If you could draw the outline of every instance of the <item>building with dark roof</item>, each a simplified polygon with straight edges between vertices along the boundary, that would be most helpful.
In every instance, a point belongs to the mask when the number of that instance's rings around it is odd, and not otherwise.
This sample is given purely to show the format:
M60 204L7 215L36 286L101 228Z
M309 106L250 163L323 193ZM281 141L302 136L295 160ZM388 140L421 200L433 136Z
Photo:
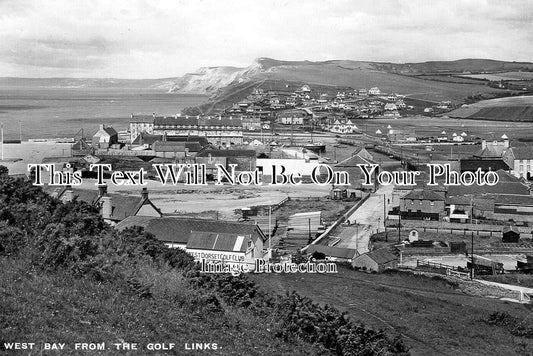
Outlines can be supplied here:
M513 159L512 170L512 174L517 177L522 177L526 179L529 179L533 178L533 147L529 146L524 146L522 147L514 147L510 150L512 150Z
M499 170L510 171L511 167L502 159L486 159L482 160L478 159L460 159L461 172L469 171L470 172L474 172L480 169L485 172L490 171L495 171Z
M204 136L212 144L218 146L229 146L233 144L243 144L243 124L241 118L225 117L186 117L177 116L173 117L154 117L154 134L168 135L166 137L176 136L180 137L195 136Z
M520 236L520 231L515 226L511 225L506 225L502 230L502 242L510 242L515 243L519 242Z
M255 259L264 258L264 248L267 238L258 225L249 223L221 221L174 217L148 218L140 216L132 216L115 225L118 230L140 225L147 232L151 234L171 248L181 248L193 255L197 261L205 260L210 261L222 261L230 264L235 263L241 264L245 263L252 267Z
M445 213L445 199L443 195L428 189L415 189L400 198L400 213L402 219L433 220L441 220Z
M383 272L384 270L397 268L398 264L398 257L389 250L387 248L383 248L365 253L355 257L352 263L353 267L361 269L368 271Z
M104 149L108 148L112 145L118 143L118 134L116 130L111 127L107 127L103 124L101 124L99 130L93 135L92 142L92 146L95 148L99 148Z
M218 171L217 165L220 165L229 170L232 164L236 164L236 171L253 171L256 167L256 156L257 154L255 150L235 149L220 150L216 149L205 149L197 153L196 158L196 163L206 165L206 172L209 174L213 174Z
M56 187L47 185L43 188L49 195L60 200L64 203L74 200L83 201L100 209L100 213L104 220L113 225L131 216L154 217L162 217L162 212L149 200L148 191L145 187L139 196L131 196L107 193L107 186L100 186L98 190L80 189L67 186Z
M483 194L505 194L526 195L530 195L529 188L522 181L509 173L499 169L496 173L499 179L498 183L492 186L488 185L479 185L475 184L468 186L464 185L448 186L448 196L482 195Z

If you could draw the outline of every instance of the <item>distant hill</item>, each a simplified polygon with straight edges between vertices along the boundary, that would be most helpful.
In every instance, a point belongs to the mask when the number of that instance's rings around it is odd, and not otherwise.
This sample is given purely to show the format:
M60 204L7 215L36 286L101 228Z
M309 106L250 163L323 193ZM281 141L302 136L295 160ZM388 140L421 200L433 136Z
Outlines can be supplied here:
M407 63L403 64L395 63L376 63L375 67L386 71L402 73L419 74L452 73L463 73L467 72L474 73L513 71L516 70L529 71L533 71L533 63L529 62L513 62L485 59L461 59L453 61L431 61L419 63Z
M145 79L127 79L105 78L29 78L7 77L0 77L0 87L15 88L33 88L37 89L41 88L46 89L80 89L84 88L117 89L147 89L168 91L175 85L177 78Z
M486 59L464 59L453 61L434 61L419 63L390 63L346 60L310 61L285 61L262 57L253 61L251 65L245 68L224 66L216 67L204 67L180 77L153 79L73 78L0 78L0 87L69 88L97 88L158 90L173 93L210 95L209 110L227 104L230 98L235 101L242 99L252 91L254 87L262 86L266 88L298 83L305 83L315 87L319 86L362 88L378 87L384 92L392 92L402 94L412 98L436 102L443 100L450 100L457 103L463 103L468 96L486 99L508 95L512 90L487 87L488 81L481 79L469 79L447 76L451 74L478 73L510 71L533 71L533 62L510 62Z

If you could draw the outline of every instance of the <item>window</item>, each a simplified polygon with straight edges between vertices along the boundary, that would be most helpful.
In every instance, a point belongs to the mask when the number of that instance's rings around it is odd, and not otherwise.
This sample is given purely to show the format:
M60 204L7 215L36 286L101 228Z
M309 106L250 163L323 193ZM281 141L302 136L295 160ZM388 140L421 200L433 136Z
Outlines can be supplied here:
M430 205L433 206L434 206L434 201L430 201Z

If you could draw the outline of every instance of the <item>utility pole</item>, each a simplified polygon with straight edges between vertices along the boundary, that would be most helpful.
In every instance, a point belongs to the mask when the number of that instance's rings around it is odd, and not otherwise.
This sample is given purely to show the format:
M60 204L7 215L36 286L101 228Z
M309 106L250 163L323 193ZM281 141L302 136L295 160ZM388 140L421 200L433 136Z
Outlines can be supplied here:
M383 215L384 229L386 229L386 194L383 194Z
M269 205L269 250L271 250L271 242L272 234L271 219L272 207L273 206Z
M401 233L400 235L401 227L401 203L400 206L399 213L398 217L399 215L398 230L398 242L401 242Z
M311 244L312 240L311 239L311 220L309 217L308 222L308 244Z
M470 275L472 281L474 278L474 234L472 230L471 237L471 268Z

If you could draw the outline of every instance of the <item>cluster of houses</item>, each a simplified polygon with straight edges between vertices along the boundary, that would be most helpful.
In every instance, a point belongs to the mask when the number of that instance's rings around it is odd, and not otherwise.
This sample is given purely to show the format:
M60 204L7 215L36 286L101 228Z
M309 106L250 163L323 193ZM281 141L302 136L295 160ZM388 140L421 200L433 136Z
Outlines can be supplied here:
M291 111L296 108L306 109L315 117L326 116L324 112L335 113L344 117L353 118L385 117L396 118L401 116L400 111L414 108L405 104L404 96L396 94L384 94L378 87L357 90L347 89L336 93L326 92L319 92L313 89L308 85L304 85L293 91L273 90L266 91L261 88L255 88L252 93L242 100L235 104L229 109L225 110L224 115L243 115L247 117L257 117L264 120L277 117L278 123L284 124L305 125L305 114ZM324 126L325 122L321 122L318 126Z
M420 180L418 185L413 187L395 187L395 192L400 198L399 203L392 215L401 215L401 219L409 219L460 222L468 222L533 223L533 193L529 180L533 173L533 149L527 146L519 147L510 147L509 140L504 134L501 141L483 142L478 152L474 153L471 157L449 162L451 169L458 172L474 172L480 169L485 172L492 171L498 175L498 183L494 185L450 185L444 186L441 181L438 186L428 187L424 179Z

